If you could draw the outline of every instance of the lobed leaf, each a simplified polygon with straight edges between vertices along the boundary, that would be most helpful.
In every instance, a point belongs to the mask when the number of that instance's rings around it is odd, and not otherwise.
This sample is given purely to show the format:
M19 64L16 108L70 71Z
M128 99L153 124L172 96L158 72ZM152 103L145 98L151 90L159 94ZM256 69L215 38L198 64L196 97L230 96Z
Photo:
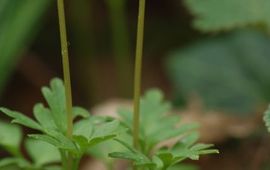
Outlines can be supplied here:
M107 122L102 118L93 116L86 119L83 119L75 123L73 134L73 139L79 144L81 152L85 152L88 148L92 147L100 143L108 140L113 138L117 135L123 131L119 126L119 121L114 120L109 122Z
M33 111L35 117L38 122L39 122L43 129L51 129L56 130L57 128L56 124L54 122L51 111L47 108L45 108L43 104L39 103L34 106Z
M50 87L43 87L42 89L42 93L46 100L49 106L52 113L52 116L55 123L58 128L59 129L60 129L62 133L65 133L67 129L67 123L65 105L65 92L64 85L61 79L55 78L53 79L52 79L50 83Z
M19 112L10 110L6 108L1 107L0 110L1 111L4 113L8 116L12 118L13 118L12 123L15 123L20 124L33 129L40 130L41 132L42 128L37 122L36 122L23 114Z

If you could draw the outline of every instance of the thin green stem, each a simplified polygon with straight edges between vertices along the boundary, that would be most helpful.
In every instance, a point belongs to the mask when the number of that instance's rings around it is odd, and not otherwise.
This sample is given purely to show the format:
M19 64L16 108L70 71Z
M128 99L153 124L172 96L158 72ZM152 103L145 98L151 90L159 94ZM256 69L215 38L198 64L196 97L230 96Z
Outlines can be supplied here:
M145 8L145 0L140 0L139 3L139 9L138 20L137 33L136 52L135 70L134 81L134 97L133 124L133 144L136 149L139 149L139 138L140 110L140 104L141 84L141 80L142 60L143 48L144 28Z
M65 18L64 1L62 0L58 0L57 3L58 8L59 24L60 35L61 43L62 62L63 64L64 82L65 86L66 102L67 122L67 137L72 138L73 125L72 106L72 102L71 83L70 78L69 61L68 48L66 28ZM68 169L70 169L71 170L72 166L72 155L70 154L68 154L68 165L69 163Z
M62 167L63 170L65 170L67 167L67 158L65 152L65 150L64 152L61 148L59 151L61 155Z

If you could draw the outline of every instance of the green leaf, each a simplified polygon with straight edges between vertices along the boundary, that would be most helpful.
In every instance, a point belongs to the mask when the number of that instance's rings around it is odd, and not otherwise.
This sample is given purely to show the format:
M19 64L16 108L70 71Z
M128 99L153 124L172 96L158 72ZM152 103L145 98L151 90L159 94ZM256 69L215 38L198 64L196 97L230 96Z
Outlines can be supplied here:
M151 168L156 166L155 165L150 159L143 155L138 153L128 152L112 152L114 153L110 153L109 156L113 158L123 159L130 160L134 161L134 163L136 166L151 167Z
M140 134L141 146L142 150L146 153L150 153L153 148L159 143L164 141L184 134L198 127L196 124L190 124L186 125L176 126L180 121L180 115L172 115L168 114L171 107L171 103L164 101L164 97L162 92L157 89L151 89L145 93L145 94L141 99L141 115L140 117L141 121L140 128ZM127 126L130 130L131 133L132 129L132 112L122 109L118 113L122 119L122 123Z
M39 26L42 20L41 18L52 1L50 0L39 0L35 1L31 0L1 0L0 3L0 49L1 53L0 60L0 95L8 77L14 69L18 61L19 57L22 57L22 53L29 47L40 27Z
M216 149L212 149L213 145L211 144L201 144L201 143L192 145L194 144L191 143L195 143L195 134L191 134L190 136L187 136L187 139L182 140L177 144L173 147L172 152L174 155L174 164L178 162L188 158L194 160L198 160L200 155L209 154L216 154L220 152Z
M47 164L60 162L61 159L60 154L56 147L46 142L40 141L39 140L27 139L25 145L27 150L31 158L34 162L37 167L40 167Z
M215 149L211 149L212 145L199 144L195 144L198 138L198 134L193 131L197 128L197 124L189 124L179 125L179 116L175 115L171 115L167 113L169 111L170 105L169 103L163 101L163 94L159 91L155 89L148 92L145 95L141 100L141 115L140 144L140 151L131 146L131 142L122 140L118 138L114 139L124 146L128 151L116 152L110 153L109 156L115 158L125 159L132 160L136 166L148 167L151 170L162 169L166 169L174 165L179 162L188 158L193 159L198 159L200 155L215 153L219 152ZM179 141L176 145L172 145L170 148L166 147L162 148L158 147L158 144L174 137L178 137ZM131 121L131 112L123 110L119 113L121 117L124 125L126 120ZM129 128L131 126L125 125ZM131 128L129 132L133 131Z
M211 38L199 42L193 45L176 51L171 54L167 62L168 74L173 85L175 93L175 98L180 98L182 95L186 100L193 95L198 95L207 109L215 110L219 110L236 115L244 116L254 112L259 105L270 99L270 91L268 87L270 86L270 73L267 65L270 61L269 55L270 51L270 40L263 34L249 30L243 30Z
M157 154L157 157L162 161L164 169L168 169L166 168L170 167L174 160L174 157L172 153L168 152L165 152Z
M270 106L267 107L269 108L265 111L263 119L268 130L269 133L270 131Z
M25 160L21 158L8 158L10 157L2 159L0 161L0 168L2 169L9 166L14 165L15 165L21 168L29 167L30 166L29 162L28 162Z
M76 136L82 136L86 138L86 139L90 139L90 138L93 134L94 133L94 129L93 125L91 121L91 118L86 118L88 119L83 119L79 121L74 124L73 135Z
M108 158L108 154L112 152L122 152L126 151L125 147L121 144L115 140L107 140L92 147L86 152L89 154L93 156L98 159L103 160L103 161L108 163L113 161L109 156ZM132 136L126 133L121 133L117 135L117 139L121 140L122 141L126 141L126 143L131 143L132 141Z
M67 129L67 121L65 107L65 90L64 85L62 80L57 78L55 78L51 80L50 84L50 88L48 87L43 87L42 90L43 95L45 98L51 110L54 121L57 126L61 131L61 132L65 133Z
M72 151L76 152L77 149L73 142L63 135L59 133L55 132L52 132L56 134L49 133L51 134L51 136L47 135L39 134L35 134L27 135L30 137L34 139L46 142L56 147L57 148Z
M73 139L79 144L81 152L83 153L89 148L100 143L108 140L113 138L117 135L123 131L119 126L119 121L115 120L109 122L105 121L105 119L99 117L93 116L86 119L83 119L74 124L74 128L73 135Z
M73 113L73 119L76 119L78 117L86 118L90 116L90 115L89 111L81 107L75 106L74 106L72 111Z
M122 145L127 149L130 151L126 152L115 152L109 153L109 156L113 158L124 159L132 160L136 166L140 166L147 167L151 168L156 167L156 164L153 162L146 156L142 153L138 151L134 148L128 143L124 141L119 139L115 139L115 141L119 142Z
M23 114L19 112L10 110L6 108L1 107L0 110L1 111L7 115L8 116L12 118L13 118L12 123L15 123L20 124L33 129L40 130L41 132L42 128L38 123L33 120L29 118Z
M19 126L15 125L13 125L0 121L0 145L2 145L7 151L16 156L19 156L20 154L20 145L22 138L22 132Z
M251 25L262 25L266 27L269 32L270 28L270 21L268 17L270 14L269 10L270 8L270 0L222 0L218 1L214 0L185 0L184 2L191 12L196 18L194 22L194 26L199 29L203 31L212 31L227 30L246 26Z
M34 114L35 117L40 124L44 129L53 129L53 130L57 129L57 128L52 117L52 115L51 111L47 108L44 107L43 104L40 103L35 105L33 110Z

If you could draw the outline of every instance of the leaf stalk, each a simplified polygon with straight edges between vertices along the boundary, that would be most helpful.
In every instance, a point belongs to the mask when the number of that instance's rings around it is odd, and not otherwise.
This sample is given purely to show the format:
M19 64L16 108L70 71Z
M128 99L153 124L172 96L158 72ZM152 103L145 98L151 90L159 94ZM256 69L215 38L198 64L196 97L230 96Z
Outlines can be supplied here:
M73 126L72 106L72 102L71 83L70 77L69 60L68 46L67 37L66 24L65 19L64 0L57 0L58 13L59 21L59 26L61 45L61 52L62 56L63 72L64 76L65 92L66 102L67 122L67 134L66 132L67 137L72 138ZM69 152L68 157L68 169L72 170L73 159L72 161L72 156Z
M133 122L133 144L136 149L139 149L139 135L140 115L140 104L141 84L141 77L143 48L144 30L145 9L145 0L139 0L139 8L138 17L137 34L136 51L134 79L134 95Z

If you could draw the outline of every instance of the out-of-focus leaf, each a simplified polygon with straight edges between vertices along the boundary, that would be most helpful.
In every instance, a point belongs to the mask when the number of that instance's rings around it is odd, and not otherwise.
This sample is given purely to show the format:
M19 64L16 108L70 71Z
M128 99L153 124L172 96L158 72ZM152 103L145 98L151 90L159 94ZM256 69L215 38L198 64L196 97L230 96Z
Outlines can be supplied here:
M29 162L28 162L25 160L21 158L15 158L11 157L13 158L6 157L8 158L1 159L0 162L0 166L1 170L4 169L4 170L7 169L13 170L14 169L15 170L25 168L30 166ZM12 167L13 169L11 169Z
M228 112L243 114L252 113L260 103L270 99L270 92L268 87L270 86L270 73L268 69L270 61L269 55L270 51L270 40L263 34L249 30L243 30L240 32L234 32L230 34L202 41L183 49L174 52L168 60L167 65L168 72L176 93L175 92L176 97L180 96L184 96L186 99L192 95L196 94L203 100L203 104L209 108L214 109L221 109Z
M31 42L39 29L39 24L41 20L41 17L52 1L50 0L11 0L13 1L7 0L1 0L0 3L0 93L9 75L14 68L18 60L22 53L28 46Z
M270 1L268 0L208 0L185 0L184 2L191 12L196 18L194 22L195 27L203 31L211 31L226 30L245 26L250 25L262 25L266 27L270 32L270 20L268 16L270 15L269 8L270 10Z
M19 156L20 154L20 145L22 138L22 134L21 130L19 126L10 124L0 121L0 145L1 145L8 151L12 154L16 156Z
M55 163L60 161L61 159L59 152L57 149L57 148L50 144L42 141L30 139L28 139L25 145L28 152L31 158L36 166L40 167L47 164L51 163Z

